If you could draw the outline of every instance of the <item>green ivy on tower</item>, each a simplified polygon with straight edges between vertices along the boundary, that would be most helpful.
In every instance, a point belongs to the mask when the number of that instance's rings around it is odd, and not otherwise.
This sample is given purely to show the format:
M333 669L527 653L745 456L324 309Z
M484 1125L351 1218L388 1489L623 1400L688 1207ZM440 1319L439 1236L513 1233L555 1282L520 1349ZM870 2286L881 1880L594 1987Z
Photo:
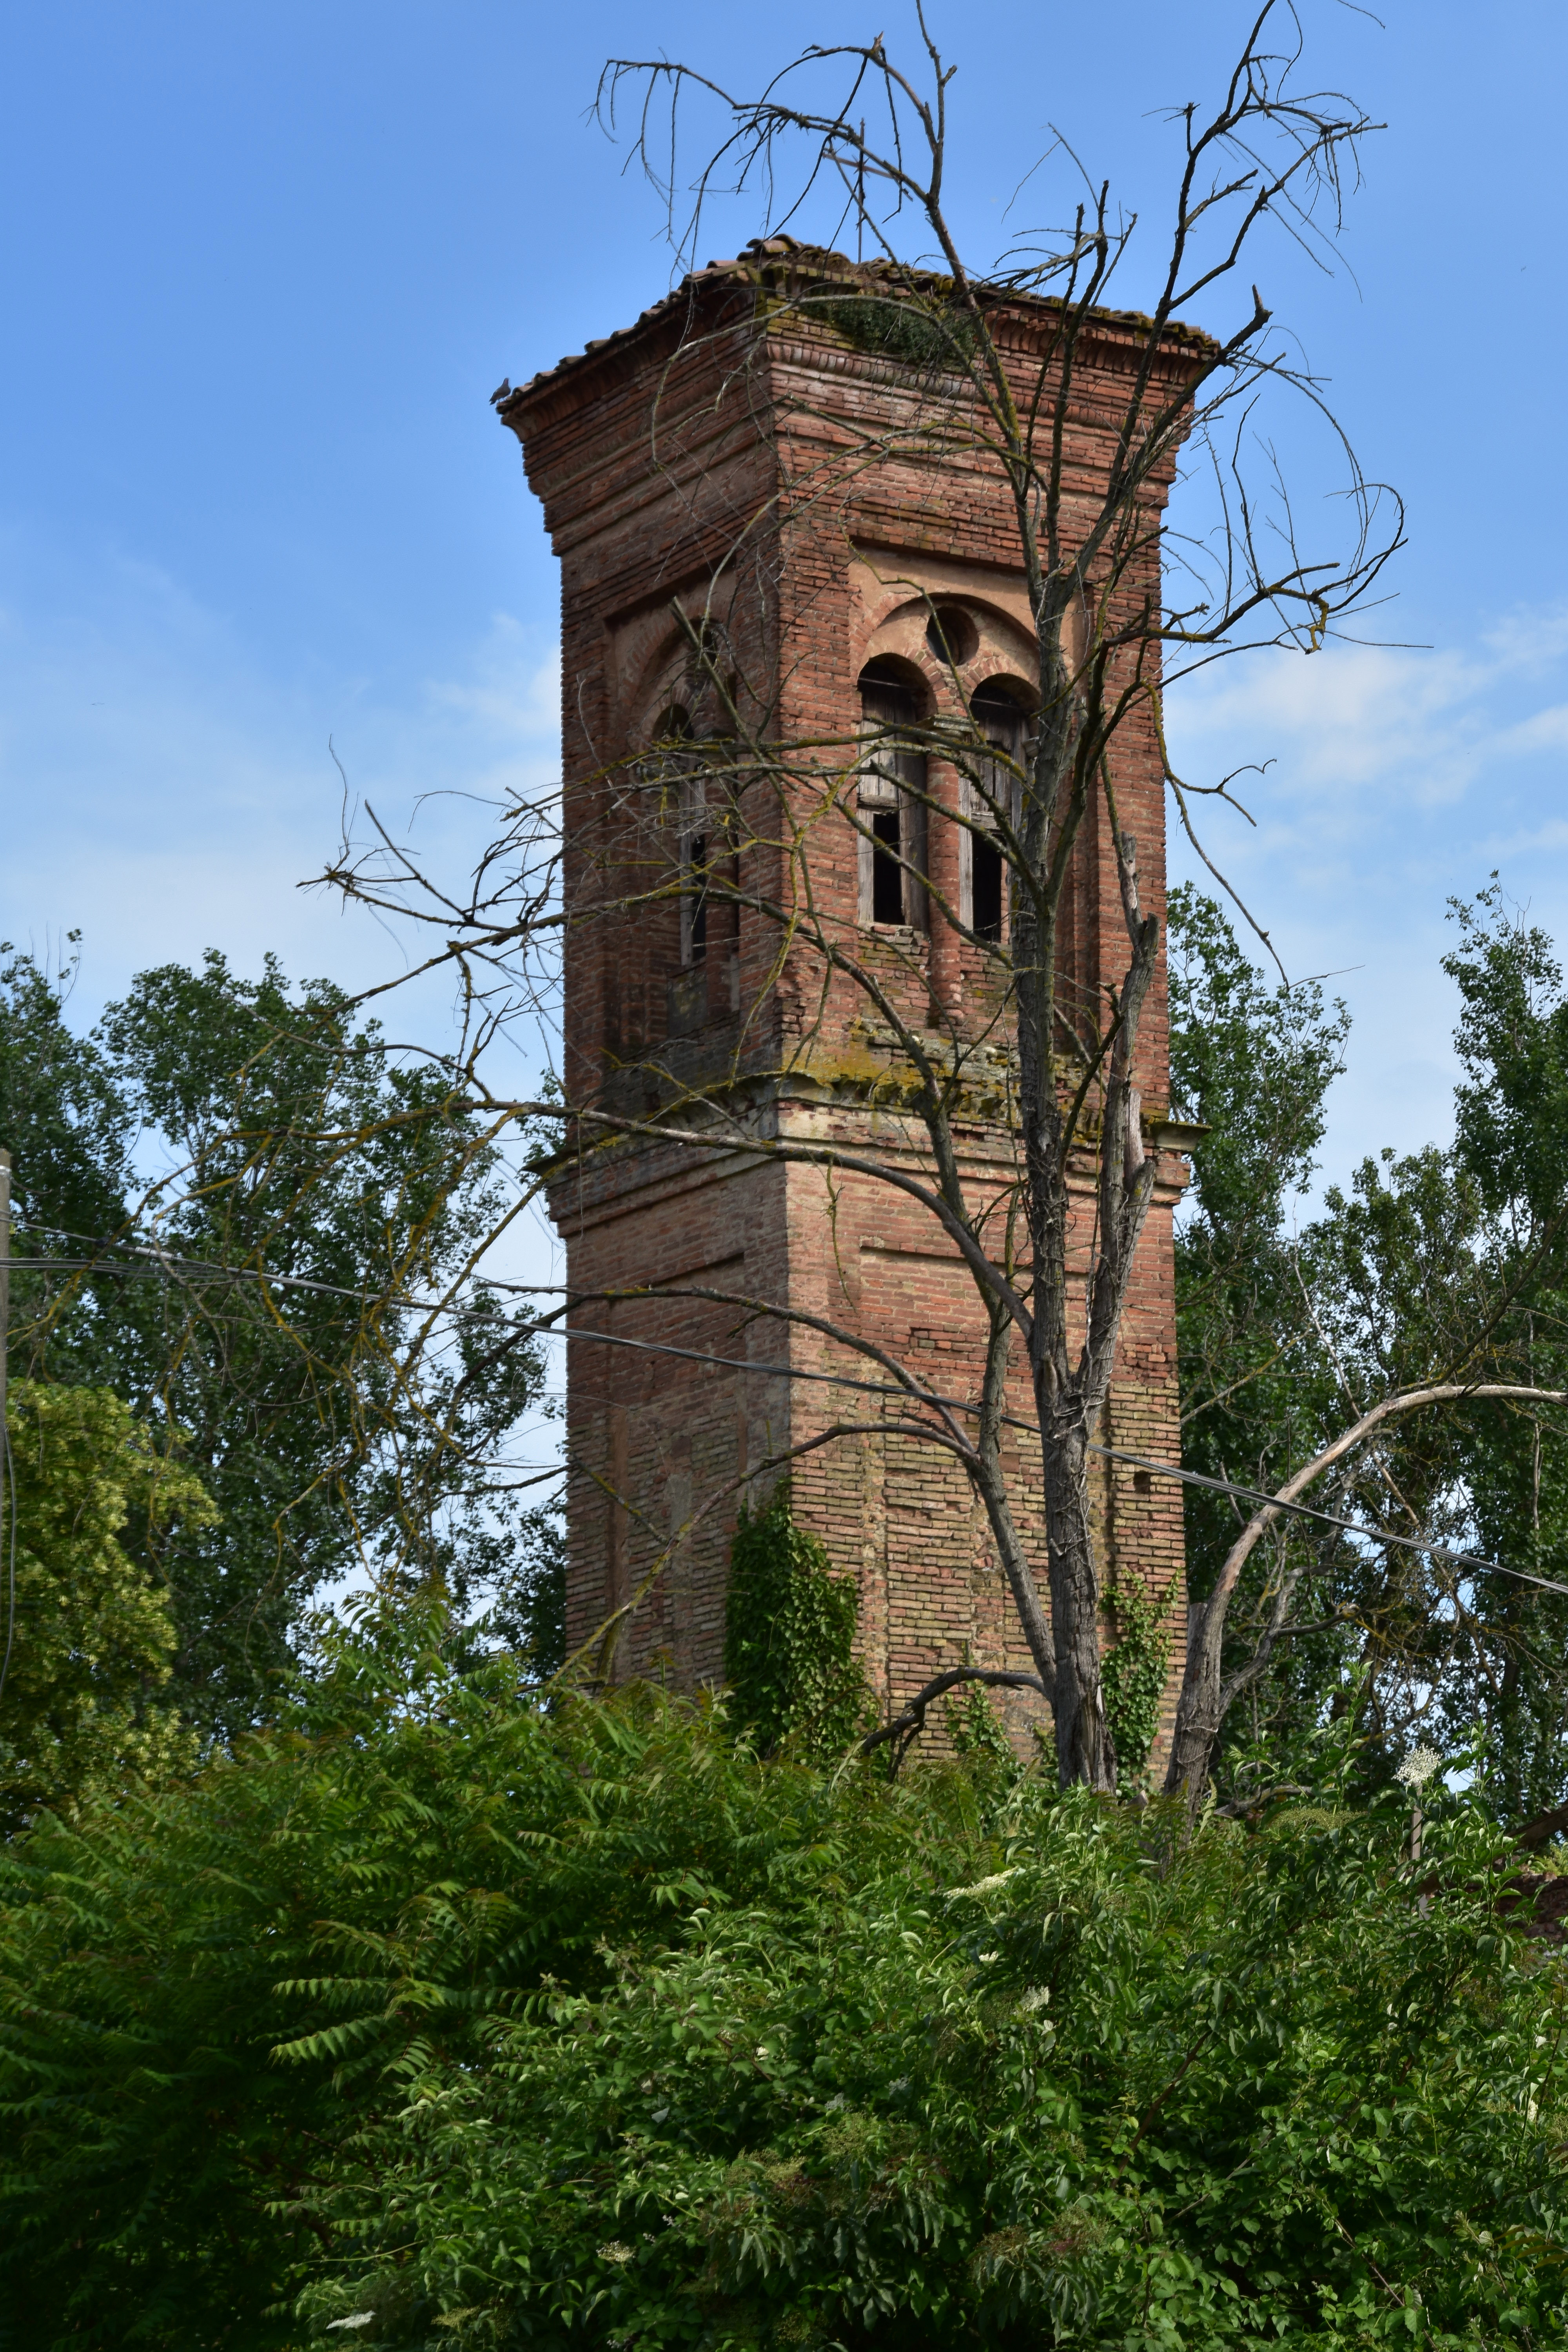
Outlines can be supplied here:
M726 1611L725 1669L734 1725L766 1756L786 1742L810 1759L824 1760L837 1757L872 1726L874 1715L869 1686L854 1654L859 1599L853 1577L836 1575L822 1540L794 1522L787 1483L782 1483L758 1514L742 1509L733 1539Z
M1115 1746L1120 1780L1130 1788L1142 1777L1153 1742L1169 1666L1171 1645L1168 1614L1171 1590L1154 1593L1136 1580L1120 1578L1106 1592L1106 1605L1115 1623L1117 1640L1101 1660L1101 1686L1104 1705Z

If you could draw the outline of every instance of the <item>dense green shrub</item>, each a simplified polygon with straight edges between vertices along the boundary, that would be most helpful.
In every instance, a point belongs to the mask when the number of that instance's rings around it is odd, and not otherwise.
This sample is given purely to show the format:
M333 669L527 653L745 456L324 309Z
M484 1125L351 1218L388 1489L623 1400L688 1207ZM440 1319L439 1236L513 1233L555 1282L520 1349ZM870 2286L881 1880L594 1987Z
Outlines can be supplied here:
M26 2352L121 2347L731 2347L1544 2345L1563 2337L1563 2007L1557 1964L1497 1925L1486 1886L1495 1835L1466 1799L1428 1807L1424 1910L1394 1800L1354 1816L1298 1807L1257 1833L1056 1792L1034 1773L983 1797L963 1765L918 1769L890 1788L873 1770L759 1761L712 1710L637 1688L542 1709L494 1667L472 1678L371 1639L340 1647L326 1688L291 1723L189 1786L45 1826L5 1856L0 1928L0 2307Z
M40 1805L66 1810L92 1787L117 1787L128 1772L155 1779L191 1767L197 1742L164 1699L178 1638L168 1591L149 1574L144 1557L146 1534L178 1519L204 1528L217 1515L200 1480L111 1391L21 1381L10 1384L6 1412L13 1482L0 1522L0 1649L5 1657L4 1702L0 1706L0 1835L15 1834ZM9 1497L16 1503L13 1587Z

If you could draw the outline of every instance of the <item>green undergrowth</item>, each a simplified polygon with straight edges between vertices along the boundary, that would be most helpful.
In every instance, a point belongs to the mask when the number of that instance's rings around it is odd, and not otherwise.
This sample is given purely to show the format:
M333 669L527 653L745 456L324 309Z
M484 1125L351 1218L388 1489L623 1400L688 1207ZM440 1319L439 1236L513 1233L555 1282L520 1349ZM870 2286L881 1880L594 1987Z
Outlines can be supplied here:
M37 2352L102 2347L1310 2347L1559 2344L1563 2338L1563 2011L1558 1963L1498 1924L1485 1893L1498 1833L1459 1797L1428 1808L1419 1885L1405 1858L1405 1809L1278 1811L1260 1831L1097 1801L963 1759L900 1775L758 1757L713 1707L637 1687L542 1706L503 1664L458 1676L434 1630L422 1651L387 1629L341 1641L289 1721L185 1785L45 1822L0 1863L0 2340Z

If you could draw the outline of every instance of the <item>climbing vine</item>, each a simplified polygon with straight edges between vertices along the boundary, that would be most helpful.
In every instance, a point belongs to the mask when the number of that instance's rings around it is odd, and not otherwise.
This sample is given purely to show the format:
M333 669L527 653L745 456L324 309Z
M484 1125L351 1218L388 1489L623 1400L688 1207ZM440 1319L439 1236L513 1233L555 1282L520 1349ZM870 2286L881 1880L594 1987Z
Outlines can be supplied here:
M787 1483L754 1515L742 1509L732 1543L726 1613L725 1672L731 1693L731 1720L766 1755L788 1740L813 1759L837 1757L868 1727L872 1719L869 1687L854 1654L859 1597L852 1577L836 1575L821 1540L794 1522Z
M1170 1590L1154 1594L1139 1581L1119 1579L1106 1595L1118 1638L1101 1660L1101 1685L1104 1705L1116 1748L1119 1780L1130 1787L1143 1775L1158 1726L1159 1710L1168 1671L1171 1646L1168 1616Z
M1025 1769L1001 1724L988 1692L979 1684L963 1685L947 1702L947 1728L955 1753L963 1760L984 1810L993 1811L1003 1802L1016 1785Z

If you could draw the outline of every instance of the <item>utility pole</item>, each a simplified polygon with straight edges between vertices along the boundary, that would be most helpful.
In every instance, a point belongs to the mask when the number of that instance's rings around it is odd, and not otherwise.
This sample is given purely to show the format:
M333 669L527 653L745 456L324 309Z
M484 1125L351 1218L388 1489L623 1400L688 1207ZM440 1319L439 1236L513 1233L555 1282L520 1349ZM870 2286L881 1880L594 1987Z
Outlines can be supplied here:
M5 1434L6 1405L9 1311L11 1157L8 1150L0 1147L0 1438Z
M7 1563L4 1655L0 1663L0 1696L8 1675L16 1630L16 1562L15 1485L6 1418L9 1320L11 1157L9 1150L0 1146L0 1523L5 1540L0 1558Z

